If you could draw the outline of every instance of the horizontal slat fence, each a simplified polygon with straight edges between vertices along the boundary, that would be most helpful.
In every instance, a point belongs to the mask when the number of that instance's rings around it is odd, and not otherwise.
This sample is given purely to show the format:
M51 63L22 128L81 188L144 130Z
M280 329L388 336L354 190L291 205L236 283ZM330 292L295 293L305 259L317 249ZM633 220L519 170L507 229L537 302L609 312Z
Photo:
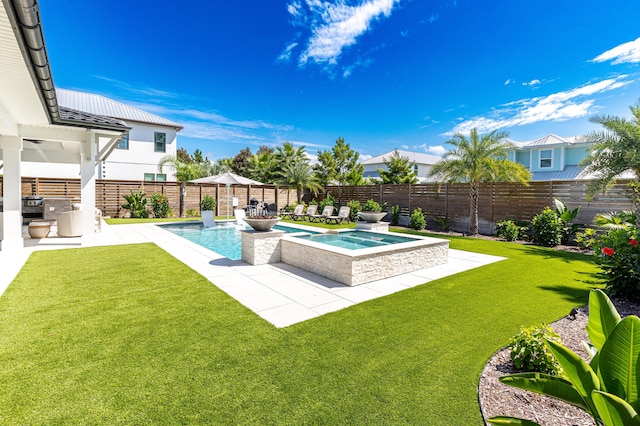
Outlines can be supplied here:
M200 212L199 203L205 195L210 195L217 200L216 215L226 215L229 206L229 213L233 214L233 197L238 197L238 206L243 207L248 204L251 199L255 198L262 203L276 204L278 209L283 208L286 204L295 203L297 199L295 191L291 191L271 185L258 186L232 185L228 194L226 185L206 184L186 184L185 210L190 209ZM180 184L174 182L130 181L96 180L96 207L100 209L105 216L120 217L124 216L127 211L120 206L125 202L123 196L142 188L143 192L149 196L155 192L165 194L174 213L178 216L179 210ZM63 179L23 177L21 186L22 196L33 195L56 198L70 198L80 202L81 192L80 179ZM0 196L2 196L2 176L0 176Z
M504 220L518 220L529 221L546 206L552 206L553 198L559 198L571 209L581 206L576 222L590 225L597 214L615 211L631 210L633 207L631 190L627 186L628 181L620 181L612 186L606 194L599 194L590 201L585 200L589 181L540 181L527 185L512 183L488 183L480 185L479 198L479 227L481 233L490 234L494 232L496 222ZM469 228L470 211L469 184L421 184L350 186L329 186L315 198L322 200L328 192L342 205L346 205L349 200L357 200L364 204L369 198L389 206L396 205L400 206L401 215L408 216L417 206L423 209L429 228L437 228L436 218L448 218L451 229L461 232L467 232ZM304 199L308 202L312 197L307 193Z

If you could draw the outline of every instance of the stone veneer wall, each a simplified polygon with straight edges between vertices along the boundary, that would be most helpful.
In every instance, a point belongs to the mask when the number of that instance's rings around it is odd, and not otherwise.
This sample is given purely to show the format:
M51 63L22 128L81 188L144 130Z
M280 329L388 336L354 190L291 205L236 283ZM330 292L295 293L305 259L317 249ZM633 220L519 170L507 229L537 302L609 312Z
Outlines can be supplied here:
M254 265L259 265L280 262L281 258L281 238L285 233L284 231L274 230L263 232L251 230L242 231L242 261Z
M351 256L302 244L283 239L281 245L281 258L283 262L351 286L362 284L446 263L448 262L449 241L444 240L433 241L430 245L397 249L392 252L380 252L363 255Z

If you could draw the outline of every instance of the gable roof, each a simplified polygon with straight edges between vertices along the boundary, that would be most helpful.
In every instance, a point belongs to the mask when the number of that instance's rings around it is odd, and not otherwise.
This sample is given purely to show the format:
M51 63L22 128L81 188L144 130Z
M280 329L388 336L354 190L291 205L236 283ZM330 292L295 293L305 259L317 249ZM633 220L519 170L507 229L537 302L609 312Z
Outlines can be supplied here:
M56 88L58 103L62 106L78 111L126 120L172 127L179 131L184 127L177 123L139 109L100 95L84 92Z
M518 141L507 139L506 142L518 149L546 146L569 145L577 144L582 143L590 143L582 136L561 137L553 134L550 134L535 140L525 141Z
M439 156L422 153L399 150L397 150L400 156L408 158L410 162L413 162L417 164L421 164L432 165L443 159ZM363 165L369 165L382 164L393 156L395 150L369 159L362 162Z

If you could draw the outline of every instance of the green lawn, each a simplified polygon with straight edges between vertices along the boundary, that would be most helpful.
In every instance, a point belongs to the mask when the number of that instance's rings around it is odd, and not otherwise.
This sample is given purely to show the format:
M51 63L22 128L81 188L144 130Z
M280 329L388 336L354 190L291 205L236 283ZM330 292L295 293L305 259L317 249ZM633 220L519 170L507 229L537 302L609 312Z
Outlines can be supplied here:
M538 247L454 237L450 247L505 256L507 260L430 283L282 329L276 329L153 244L35 252L0 300L0 422L6 424L383 424L482 425L476 390L481 370L489 357L524 325L552 321L568 313L572 307L586 303L595 270L589 257L552 251Z

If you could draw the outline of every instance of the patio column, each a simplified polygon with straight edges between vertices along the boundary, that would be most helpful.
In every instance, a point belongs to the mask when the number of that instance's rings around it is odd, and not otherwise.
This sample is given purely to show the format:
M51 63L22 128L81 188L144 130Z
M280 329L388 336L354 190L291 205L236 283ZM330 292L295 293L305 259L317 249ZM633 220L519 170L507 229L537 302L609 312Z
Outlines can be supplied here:
M83 215L83 236L92 236L95 232L95 207L96 203L95 188L96 177L95 175L96 167L97 145L97 138L95 132L89 132L88 136L88 140L82 143L81 164L81 200Z
M22 140L16 136L0 136L0 149L2 149L3 167L3 213L1 217L0 229L2 230L2 251L22 249L24 245L22 234L22 211L21 188L21 162Z

